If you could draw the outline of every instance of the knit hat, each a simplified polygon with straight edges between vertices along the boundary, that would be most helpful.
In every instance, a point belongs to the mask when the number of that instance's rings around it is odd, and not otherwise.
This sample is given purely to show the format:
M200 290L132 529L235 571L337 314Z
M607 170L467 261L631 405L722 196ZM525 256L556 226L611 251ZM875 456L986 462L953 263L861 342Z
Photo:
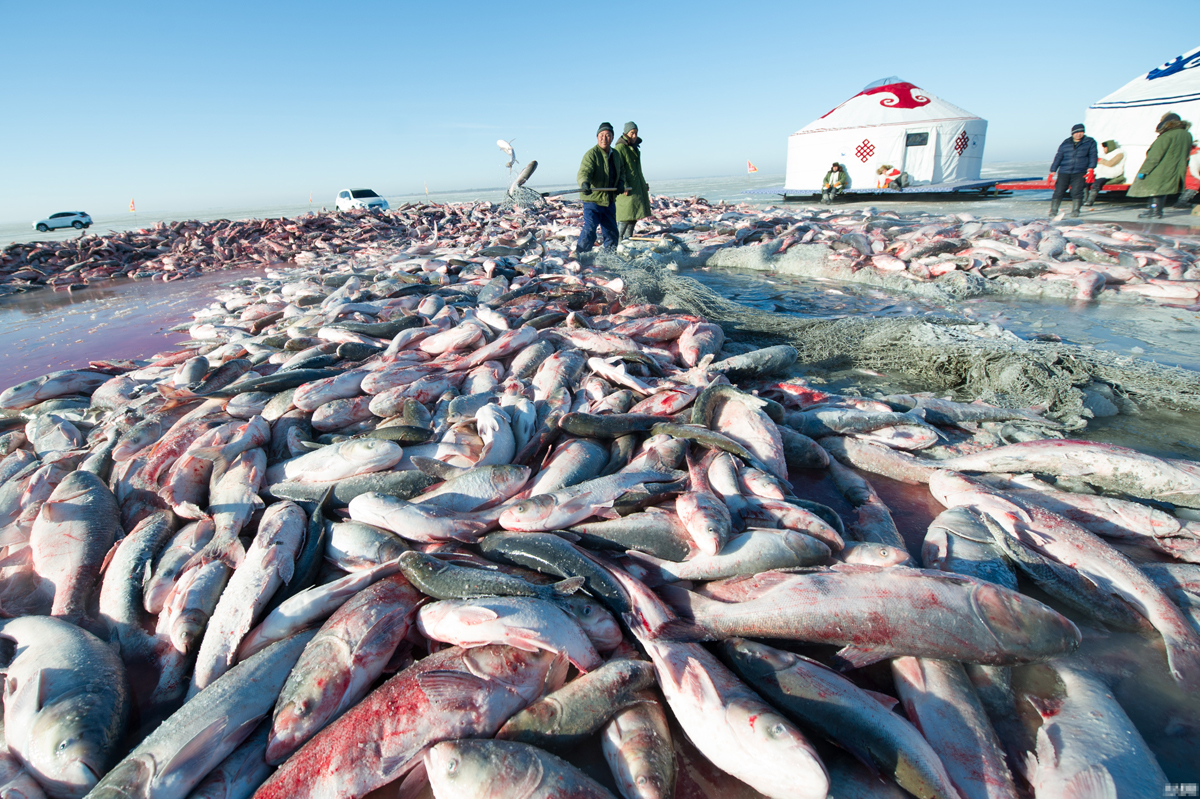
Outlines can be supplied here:
M628 133L633 130L637 130L638 128L637 124L633 121L629 121L624 124L623 131L623 135Z
M1084 132L1085 128L1082 123L1078 123L1073 125L1071 129L1071 133L1073 134L1077 132Z
M1109 152L1113 151L1119 148L1118 143L1114 140L1106 140L1103 144Z
M607 131L613 134L614 130L612 125L608 122L602 122L597 130L597 135L603 131Z

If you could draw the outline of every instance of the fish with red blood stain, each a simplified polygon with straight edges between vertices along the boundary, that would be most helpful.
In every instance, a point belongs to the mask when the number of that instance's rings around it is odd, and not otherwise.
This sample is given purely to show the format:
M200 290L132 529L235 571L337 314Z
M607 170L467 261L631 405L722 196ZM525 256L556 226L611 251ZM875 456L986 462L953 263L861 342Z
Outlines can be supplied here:
M404 775L416 765L423 750L440 741L493 736L504 722L543 693L548 683L554 688L565 674L566 658L543 651L527 652L500 645L469 649L451 648L432 654L394 676L293 754L254 795L255 799L347 799L362 796Z
M362 698L380 675L401 642L409 634L417 609L427 599L401 574L394 574L375 583L361 591L332 614L305 648L283 688L275 705L266 752L267 762L277 765Z

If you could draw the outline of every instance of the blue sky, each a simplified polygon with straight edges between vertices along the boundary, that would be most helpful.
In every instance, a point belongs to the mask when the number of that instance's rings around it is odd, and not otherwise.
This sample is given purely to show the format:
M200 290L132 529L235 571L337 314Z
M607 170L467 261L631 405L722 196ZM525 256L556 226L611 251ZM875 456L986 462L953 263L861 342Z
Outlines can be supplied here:
M258 204L330 203L339 188L368 185L385 195L506 185L509 179L496 139L512 139L521 164L534 157L540 164L534 183L571 182L600 121L639 123L647 180L739 174L749 158L764 172L783 173L788 135L881 77L897 75L989 120L986 162L1049 159L1088 104L1197 43L1195 0L1156 2L1142 14L1127 2L1058 3L1050 2L690 2L613 4L458 2L23 3L0 1L0 102L0 221L25 221L57 210L81 208L99 216L121 211L136 197L139 211L188 210Z

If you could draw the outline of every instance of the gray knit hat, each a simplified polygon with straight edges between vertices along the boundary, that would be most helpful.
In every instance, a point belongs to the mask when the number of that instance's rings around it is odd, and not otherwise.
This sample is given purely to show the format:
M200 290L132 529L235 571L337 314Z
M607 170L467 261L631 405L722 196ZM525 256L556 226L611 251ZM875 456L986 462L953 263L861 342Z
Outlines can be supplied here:
M612 125L608 122L602 122L596 132L598 136L598 134L603 131L607 131L613 134L614 130Z
M633 130L637 130L638 128L637 124L633 121L629 121L624 124L623 131L623 135L628 133Z

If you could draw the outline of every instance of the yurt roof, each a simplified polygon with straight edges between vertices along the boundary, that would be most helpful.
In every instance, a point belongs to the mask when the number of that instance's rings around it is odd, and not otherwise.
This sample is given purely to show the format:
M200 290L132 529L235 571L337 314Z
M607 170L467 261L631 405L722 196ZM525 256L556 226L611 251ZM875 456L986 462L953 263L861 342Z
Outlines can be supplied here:
M915 123L975 119L979 117L895 76L872 82L860 92L800 130L795 135L837 130L901 124L910 125Z
M1136 78L1091 106L1092 109L1103 110L1130 108L1148 108L1200 101L1200 46Z

